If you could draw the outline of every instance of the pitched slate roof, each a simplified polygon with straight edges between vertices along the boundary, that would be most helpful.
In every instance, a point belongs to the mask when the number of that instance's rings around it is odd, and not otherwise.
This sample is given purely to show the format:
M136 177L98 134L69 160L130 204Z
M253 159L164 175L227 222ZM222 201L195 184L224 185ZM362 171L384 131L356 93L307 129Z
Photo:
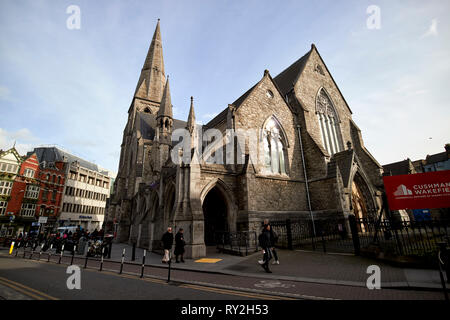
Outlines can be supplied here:
M393 175L393 176L398 175L405 175L413 173L415 173L414 167L410 159L406 159L406 160L385 165L383 165L384 176L388 176Z
M284 96L292 89L294 84L302 72L311 53L312 49L303 56L287 68L274 78L274 80L280 89Z
M156 132L157 123L155 115L143 112L138 112L139 122L139 129L143 138L145 139L152 140L154 139ZM187 122L180 120L176 119L173 119L173 130L186 128L187 124Z
M426 165L433 164L441 162L444 162L450 159L448 154L446 153L448 152L443 152L441 153L440 153L432 155L428 155L426 158Z
M69 163L77 161L81 167L94 171L104 174L106 174L104 170L102 170L95 164L91 162L85 160L66 152L59 149L55 147L39 147L28 153L29 154L36 153L39 164L44 161L49 162L69 162Z

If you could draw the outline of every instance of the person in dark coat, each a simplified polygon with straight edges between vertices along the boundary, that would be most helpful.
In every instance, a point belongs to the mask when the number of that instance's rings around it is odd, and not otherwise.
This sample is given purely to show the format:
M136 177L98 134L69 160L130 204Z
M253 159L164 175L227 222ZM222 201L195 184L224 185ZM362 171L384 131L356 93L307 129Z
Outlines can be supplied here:
M185 262L183 256L185 251L184 246L185 246L184 235L183 236L184 231L181 227L175 237L175 249L174 253L176 258L176 263L180 263L179 262L178 256L182 256L181 257L180 261L183 263Z
M169 227L167 228L167 232L163 234L162 240L164 251L164 256L162 260L163 263L165 263L169 262L170 258L169 253L172 247L174 238L172 233L172 229L173 228Z
M274 258L274 262L273 260L272 264L278 264L279 266L279 261L277 253L275 249L276 242L278 241L278 236L274 231L272 227L273 226L270 226L270 230L271 248L271 252ZM270 225L270 223L268 219L266 219L264 220L264 224L263 231L266 225Z
M260 235L258 239L259 239L259 245L262 247L264 255L263 258L263 262L261 265L267 273L272 273L269 268L269 262L272 258L271 249L270 251L271 246L270 233L270 225L265 225L265 227L263 231Z

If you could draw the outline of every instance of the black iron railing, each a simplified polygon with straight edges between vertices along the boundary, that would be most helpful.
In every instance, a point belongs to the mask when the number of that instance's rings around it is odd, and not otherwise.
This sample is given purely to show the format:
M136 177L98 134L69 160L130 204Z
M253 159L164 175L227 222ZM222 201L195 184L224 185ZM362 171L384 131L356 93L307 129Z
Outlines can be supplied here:
M217 249L222 252L241 255L247 255L256 252L258 249L258 236L256 232L249 232L246 231L242 232L216 232L216 239Z
M323 219L314 221L315 227L315 235L311 220L291 220L271 221L272 228L279 236L276 246L281 248L311 250L320 250L326 252L359 253L360 249L373 245L377 245L395 255L421 255L437 252L439 242L445 241L450 234L450 220L435 220L418 222L406 220L385 220L377 221L373 219L356 219L350 215L350 218L343 218Z

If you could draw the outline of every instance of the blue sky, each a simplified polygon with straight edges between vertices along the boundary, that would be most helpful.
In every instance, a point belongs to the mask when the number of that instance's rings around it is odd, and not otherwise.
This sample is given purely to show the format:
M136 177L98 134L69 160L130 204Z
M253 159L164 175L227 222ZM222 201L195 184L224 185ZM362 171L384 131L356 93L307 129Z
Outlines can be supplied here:
M194 96L197 120L205 123L257 82L266 68L275 76L309 50L311 43L315 43L350 106L355 121L361 129L366 146L381 164L402 160L408 157L414 160L442 151L445 143L450 142L450 24L448 20L450 1L298 1L188 0L184 1L100 0L93 1L37 0L0 0L0 148L10 148L15 140L22 154L38 145L56 144L109 170L117 171L122 134L131 100L158 18L160 17L166 74L170 75L174 117L185 120L189 111L190 95ZM66 27L67 9L72 4L81 8L81 30L70 30ZM366 12L369 5L378 5L381 11L381 30L367 29L366 21L370 17Z

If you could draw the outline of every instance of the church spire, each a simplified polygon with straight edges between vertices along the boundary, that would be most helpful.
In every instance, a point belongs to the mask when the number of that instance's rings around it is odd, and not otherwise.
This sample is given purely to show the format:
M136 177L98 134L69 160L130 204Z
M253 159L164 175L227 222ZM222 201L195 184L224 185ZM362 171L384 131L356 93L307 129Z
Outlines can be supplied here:
M163 90L165 83L165 76L162 44L159 19L147 54L135 92L135 97L151 100L158 103L161 101Z
M169 77L167 77L167 80L165 85L163 94L160 107L157 114L157 119L162 117L167 118L173 119L172 107L169 83Z
M192 133L195 128L195 115L194 110L193 97L191 97L191 102L189 114L187 124L187 129Z

